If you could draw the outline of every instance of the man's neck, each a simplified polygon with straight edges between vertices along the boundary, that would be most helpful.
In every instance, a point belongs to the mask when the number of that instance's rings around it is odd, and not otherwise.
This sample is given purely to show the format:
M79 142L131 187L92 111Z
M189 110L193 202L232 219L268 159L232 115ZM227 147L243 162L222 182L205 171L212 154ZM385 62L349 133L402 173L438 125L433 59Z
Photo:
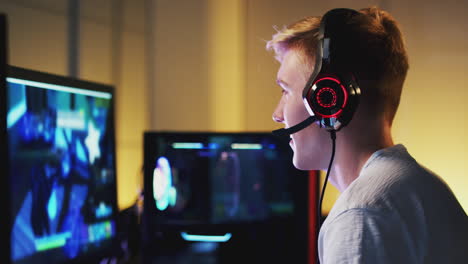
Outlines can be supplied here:
M331 184L332 184L342 193L354 180L358 178L363 167L374 152L394 145L390 132L390 127L382 129L376 133L369 134L363 133L344 133L341 135L337 132L336 152L335 159L329 179Z

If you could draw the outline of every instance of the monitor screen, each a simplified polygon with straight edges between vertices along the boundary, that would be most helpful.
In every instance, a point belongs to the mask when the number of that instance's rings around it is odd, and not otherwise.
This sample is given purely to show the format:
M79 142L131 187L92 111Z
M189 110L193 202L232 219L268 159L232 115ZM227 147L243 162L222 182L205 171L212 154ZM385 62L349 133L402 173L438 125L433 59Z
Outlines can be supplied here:
M294 180L308 173L295 169L291 161L292 152L288 144L275 137L270 133L207 133L147 132L144 137L145 151L145 210L154 216L154 221L163 226L185 229L197 226L213 226L234 225L267 221L277 217L289 217L296 213L294 198Z
M11 224L11 263L68 263L72 260L84 259L106 255L115 245L117 231L116 226L117 206L116 185L114 120L113 109L114 91L112 86L89 82L10 66L6 79L7 109L6 123L7 127Z

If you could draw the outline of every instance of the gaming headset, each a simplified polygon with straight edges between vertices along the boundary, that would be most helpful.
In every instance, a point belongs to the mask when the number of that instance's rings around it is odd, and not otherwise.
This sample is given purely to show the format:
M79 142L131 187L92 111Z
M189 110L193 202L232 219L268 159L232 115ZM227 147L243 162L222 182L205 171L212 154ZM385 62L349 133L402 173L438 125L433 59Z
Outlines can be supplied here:
M352 9L340 8L329 10L322 18L319 30L318 41L315 57L315 68L303 90L303 102L310 116L305 120L294 126L273 131L274 134L282 136L295 133L318 120L321 126L330 131L338 131L350 122L359 103L360 89L354 76L351 70L336 62L339 56L336 43L340 43L343 47L346 41L352 41L349 37L350 33L346 31L347 23L351 17L362 14Z

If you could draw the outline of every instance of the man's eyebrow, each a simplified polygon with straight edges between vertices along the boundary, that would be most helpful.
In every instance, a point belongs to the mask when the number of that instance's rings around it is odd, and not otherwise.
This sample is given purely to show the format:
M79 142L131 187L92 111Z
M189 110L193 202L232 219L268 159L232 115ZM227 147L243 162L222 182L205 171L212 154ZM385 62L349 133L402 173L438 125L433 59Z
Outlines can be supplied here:
M289 85L284 81L280 79L277 79L276 82L279 86L283 87L284 86L289 87Z

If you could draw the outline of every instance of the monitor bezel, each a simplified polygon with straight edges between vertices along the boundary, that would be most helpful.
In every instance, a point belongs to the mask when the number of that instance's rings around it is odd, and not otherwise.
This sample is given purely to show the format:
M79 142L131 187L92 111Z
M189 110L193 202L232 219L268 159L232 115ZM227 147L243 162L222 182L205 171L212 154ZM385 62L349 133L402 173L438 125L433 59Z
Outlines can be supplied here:
M84 80L37 70L29 69L7 64L6 77L1 79L4 83L4 89L2 89L2 95L4 95L2 109L6 112L1 116L6 119L2 121L2 130L5 126L5 137L1 139L8 143L8 138L6 124L7 102L7 83L6 78L17 78L39 82L76 88L92 91L109 93L111 95L109 113L110 114L108 127L110 131L114 131L111 136L110 140L112 141L114 156L113 163L113 167L115 174L115 182L113 185L114 196L112 200L114 211L112 215L116 231L115 237L106 242L108 246L91 253L78 255L76 258L63 260L63 263L99 263L102 259L120 256L122 254L120 244L119 228L118 218L119 212L117 192L117 160L115 118L115 88L113 85ZM13 226L13 217L9 214L8 240L6 240L10 246L11 230ZM8 263L14 263L11 259L11 249L8 249ZM10 197L11 193L7 193L8 204L11 204ZM5 177L7 182L5 186L10 186L9 177ZM5 149L4 151L8 151L8 145ZM9 175L8 170L5 175ZM12 211L9 207L8 212ZM6 165L9 162L5 161Z
M10 212L10 205L9 200L10 194L8 186L9 183L7 175L9 171L8 156L7 123L6 112L7 114L6 76L7 72L8 54L8 19L6 14L0 12L0 128L1 132L0 137L0 156L0 193L1 191L0 201L2 201L2 207L6 212ZM10 231L11 221L10 214L7 213L2 215L2 226L7 228L1 228L0 235L0 239L2 246L0 250L0 263L9 263L10 259Z

